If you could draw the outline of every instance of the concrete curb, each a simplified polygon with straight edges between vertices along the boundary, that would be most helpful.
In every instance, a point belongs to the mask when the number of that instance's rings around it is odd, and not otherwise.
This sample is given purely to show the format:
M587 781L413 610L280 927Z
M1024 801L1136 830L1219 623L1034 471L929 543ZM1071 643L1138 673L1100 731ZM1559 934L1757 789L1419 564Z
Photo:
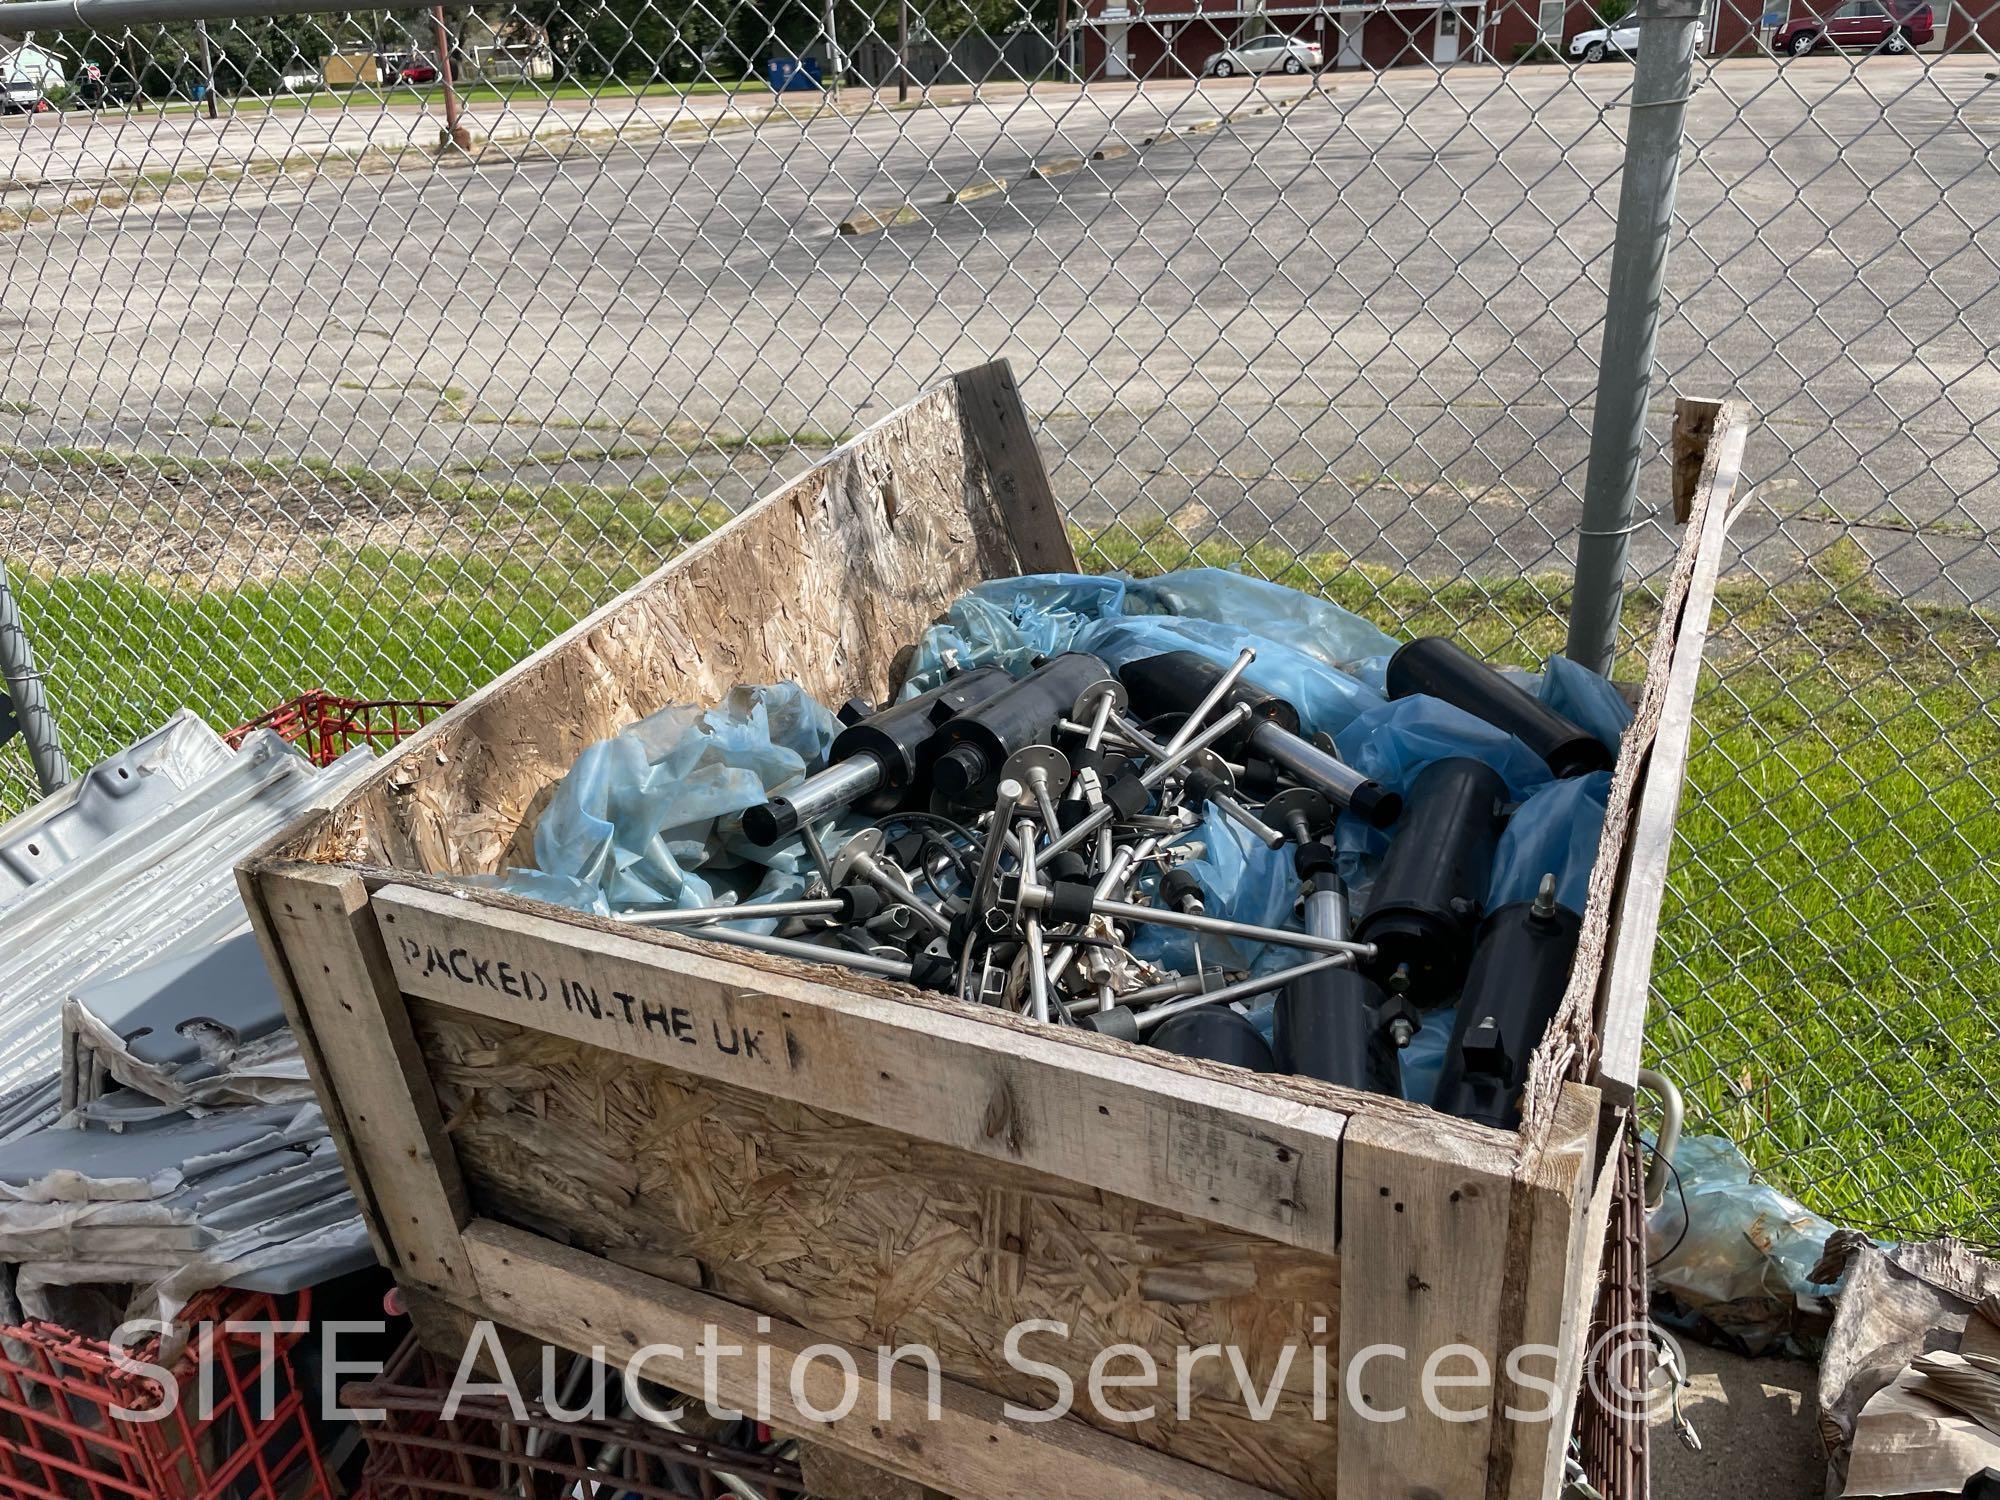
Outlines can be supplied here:
M1110 161L1130 157L1152 145L1216 132L1228 124L1261 115L1282 113L1333 91L1323 90L1289 100L1247 107L1147 136L1135 143L1119 142L1097 148L1089 157L1065 156L1034 162L1016 183L993 175L976 178L948 192L941 201L946 206L968 203L1007 192L1013 187L1039 181L1047 181L1082 170L1090 161ZM837 226L842 236L859 236L925 220L923 212L913 203L907 201L887 211L859 206Z
M901 225L923 221L924 215L914 203L905 202L893 208L885 210L872 210L861 208L839 223L838 232L844 236L854 236L878 232Z
M1007 183L999 177L989 176L974 180L948 193L944 201L948 204L966 203L1006 191Z

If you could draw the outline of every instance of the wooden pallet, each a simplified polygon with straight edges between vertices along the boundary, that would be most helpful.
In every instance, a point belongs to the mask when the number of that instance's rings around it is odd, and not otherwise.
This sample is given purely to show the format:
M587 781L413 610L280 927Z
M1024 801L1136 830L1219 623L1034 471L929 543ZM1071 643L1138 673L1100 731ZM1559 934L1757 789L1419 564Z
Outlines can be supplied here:
M717 1365L722 1399L753 1406L755 1362L831 1343L853 1351L862 1396L850 1416L827 1418L840 1375L823 1352L798 1396L780 1375L767 1395L773 1425L922 1486L964 1497L1457 1497L1550 1495L1561 1469L1613 1176L1607 1169L1634 1087L1651 956L1700 660L1746 424L1736 407L1690 402L1687 532L1614 788L1570 994L1539 1055L1520 1134L1484 1129L1404 1102L1177 1058L844 973L462 887L450 878L524 864L536 813L582 748L669 702L711 702L736 683L795 679L826 702L887 691L894 656L971 583L1076 565L1010 373L996 364L964 374L868 430L402 745L346 800L295 829L243 868L242 886L382 1258L421 1306L494 1321L581 1352L651 1347L649 1376L700 1391L704 1327L750 1352ZM1160 1408L1137 1423L1090 1411L1046 1423L1010 1419L1003 1405L1047 1406L1052 1365L1082 1389L1101 1350L1144 1349L1163 1373L1159 1392L1114 1392L1114 1405ZM1479 1350L1495 1373L1492 1390L1449 1388L1442 1400L1486 1414L1442 1421L1420 1399L1424 1359L1452 1344ZM1185 1419L1173 1414L1178 1351L1232 1346L1270 1410L1253 1414L1225 1356L1192 1365ZM915 1363L877 1371L881 1345L928 1345L944 1375L934 1418ZM1066 1327L1027 1336L1009 1360L1007 1332L1029 1319ZM1508 1370L1506 1352L1531 1343L1550 1351ZM1354 1357L1388 1344L1411 1358ZM1508 1404L1552 1418L1509 1421Z

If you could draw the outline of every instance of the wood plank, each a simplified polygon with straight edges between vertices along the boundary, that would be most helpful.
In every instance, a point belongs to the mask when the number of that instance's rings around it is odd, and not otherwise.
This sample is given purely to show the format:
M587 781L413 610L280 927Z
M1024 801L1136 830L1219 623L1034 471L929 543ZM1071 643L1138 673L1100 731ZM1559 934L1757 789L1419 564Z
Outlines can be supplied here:
M1358 1114L1343 1138L1343 1236L1339 1347L1343 1378L1339 1423L1337 1493L1374 1500L1461 1500L1484 1495L1495 1424L1492 1411L1468 1421L1443 1421L1422 1399L1425 1364L1448 1345L1470 1345L1491 1357L1500 1343L1512 1188L1511 1169L1495 1170L1490 1155L1452 1150L1450 1140L1404 1121ZM1444 1391L1442 1405L1469 1411L1493 1403L1494 1390ZM1438 1367L1445 1376L1474 1374L1470 1361L1459 1356ZM1513 1138L1494 1131L1485 1133L1512 1148Z
M1592 1218L1593 1187L1600 1176L1607 1184L1615 1174L1615 1157L1605 1172L1596 1172L1600 1099L1596 1090L1573 1082L1565 1085L1555 1124L1542 1150L1525 1156L1514 1189L1509 1228L1508 1281L1503 1293L1501 1334L1494 1353L1501 1420L1494 1425L1487 1494L1493 1500L1539 1500L1559 1492L1593 1297L1576 1295L1579 1282L1592 1290L1603 1249L1606 1217ZM1548 1393L1505 1377L1508 1352L1532 1346L1555 1350L1554 1361L1540 1356L1524 1361L1521 1372L1532 1379L1557 1381L1561 1391L1551 1418L1539 1421L1505 1419L1506 1408L1538 1413L1549 1405Z
M415 887L389 886L375 896L396 982L410 995L620 1052L1036 1170L1295 1246L1331 1253L1338 1240L1341 1111L1150 1063L1140 1055L1081 1048L1053 1032L993 1025L951 1002L925 1005L829 985L652 938L616 935Z
M617 1365L645 1346L659 1346L643 1367L651 1377L677 1389L707 1395L737 1409L763 1414L780 1430L822 1442L894 1473L967 1500L1016 1500L1023 1494L1087 1495L1093 1500L1268 1500L1268 1492L1155 1453L1070 1420L1025 1424L1006 1420L1001 1399L953 1381L940 1381L935 1417L928 1409L926 1381L910 1360L895 1366L887 1383L881 1380L876 1350L841 1346L855 1365L858 1399L847 1416L822 1420L803 1409L792 1393L791 1372L806 1350L819 1346L822 1355L801 1368L807 1405L824 1414L840 1406L845 1385L824 1340L784 1322L758 1317L734 1305L487 1220L476 1220L464 1240L479 1286L479 1304L495 1319L582 1353L600 1352ZM703 1342L737 1347L741 1354L698 1357ZM761 1357L774 1373L760 1394L756 1371ZM717 1377L704 1391L705 1364Z
M1111 1434L1299 1500L1334 1500L1337 1433L1315 1385L1313 1350L1330 1347L1339 1319L1339 1261L1073 1182L543 1032L412 998L411 1017L443 1107L476 1213L852 1345L919 1344L933 1352L944 1375L1033 1408L1046 1402L1050 1376L1030 1374L1004 1356L1010 1330L1045 1319L1068 1331L1029 1334L1023 1351L1085 1388L1098 1351L1127 1343L1171 1384L1184 1352L1223 1344L1240 1350L1255 1398L1221 1361L1196 1372L1184 1407L1175 1394L1148 1420L1120 1423L1081 1403L1077 1416Z
M1061 509L1028 422L1027 413L1010 364L1003 358L955 376L965 422L989 473L991 488L1001 508L1022 572L1074 572L1077 565Z
M288 958L265 903L264 876L240 867L235 878L256 938L327 1123L378 1263L393 1268L397 1262L394 1250L382 1233L383 1212L376 1203L364 1164L356 1153L354 1132L349 1125L294 976Z
M1675 826L1688 768L1695 702L1728 533L1738 513L1732 504L1749 430L1749 411L1740 402L1726 402L1717 418L1696 502L1703 521L1693 574L1678 621L1660 715L1633 817L1621 887L1612 914L1599 1022L1599 1049L1591 1080L1615 1107L1628 1110L1634 1104L1663 898L1673 851Z
M324 1069L315 1081L322 1099L338 1103L336 1135L359 1199L374 1218L379 1245L387 1249L398 1278L469 1296L474 1283L458 1235L471 1213L436 1103L360 877L350 871L308 866L264 870L255 877L263 910Z

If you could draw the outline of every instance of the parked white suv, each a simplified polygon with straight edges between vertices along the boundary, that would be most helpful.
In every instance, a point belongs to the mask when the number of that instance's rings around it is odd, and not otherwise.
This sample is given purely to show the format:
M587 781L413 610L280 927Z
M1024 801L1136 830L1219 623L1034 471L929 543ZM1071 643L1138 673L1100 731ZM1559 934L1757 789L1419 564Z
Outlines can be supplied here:
M1215 77L1227 77L1237 73L1253 74L1277 71L1296 75L1320 70L1323 64L1322 49L1317 45L1289 35L1273 34L1252 40L1217 54L1210 62L1208 70Z

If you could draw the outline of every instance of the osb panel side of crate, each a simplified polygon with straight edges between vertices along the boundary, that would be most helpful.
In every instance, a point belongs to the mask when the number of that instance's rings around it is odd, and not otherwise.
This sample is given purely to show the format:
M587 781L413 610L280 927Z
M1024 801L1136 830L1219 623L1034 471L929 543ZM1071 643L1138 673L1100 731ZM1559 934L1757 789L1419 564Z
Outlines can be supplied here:
M268 853L267 857L368 864L432 873L473 874L531 862L527 841L536 811L584 747L673 702L713 704L737 684L795 681L824 702L887 693L893 659L965 589L986 578L1014 573L1027 553L1047 559L1054 543L1029 544L1022 518L1002 506L1025 487L1021 468L1040 465L1031 443L1011 442L997 465L990 433L1012 387L994 393L991 366L924 395L679 557L405 743L345 802Z
M412 1017L476 1211L855 1345L919 1343L935 1349L946 1374L1035 1408L1048 1403L1051 1385L1009 1365L1001 1355L1008 1328L1027 1318L1066 1323L1069 1337L1028 1336L1020 1353L1062 1368L1082 1389L1097 1350L1121 1342L1147 1348L1165 1373L1161 1413L1135 1426L1097 1420L1106 1432L1301 1500L1326 1500L1335 1486L1340 1262L1068 1182L559 1037L415 1000ZM1207 1344L1241 1349L1250 1381L1276 1398L1269 1421L1252 1420L1223 1357L1193 1365L1188 1422L1171 1419L1176 1351ZM1326 1346L1326 1419L1314 1418L1314 1345Z

